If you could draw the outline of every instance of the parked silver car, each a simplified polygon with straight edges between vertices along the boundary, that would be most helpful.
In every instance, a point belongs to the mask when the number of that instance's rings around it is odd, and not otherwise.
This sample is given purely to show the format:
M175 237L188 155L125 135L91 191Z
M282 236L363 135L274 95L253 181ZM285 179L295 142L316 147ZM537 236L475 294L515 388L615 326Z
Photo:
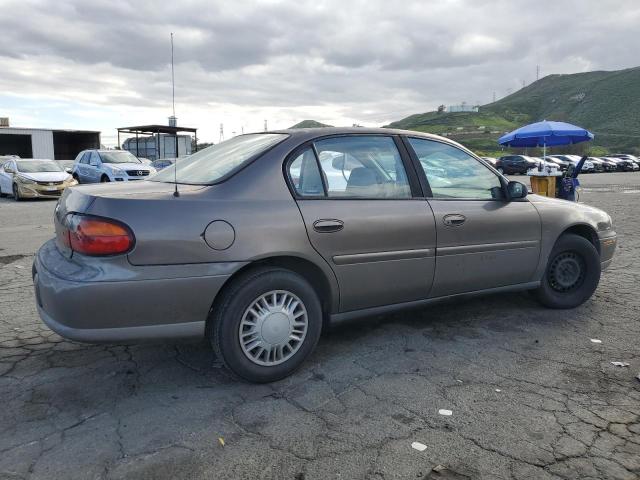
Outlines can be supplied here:
M142 180L152 174L156 173L156 169L152 166L139 159L129 152L116 150L86 150L79 153L76 158L72 170L73 177L80 183L94 183L117 182L136 180Z
M566 201L531 195L523 184L509 181L488 164L457 143L432 135L390 129L322 128L242 135L198 152L172 166L143 182L75 187L63 195L55 211L56 238L43 245L36 256L33 271L38 312L46 324L64 337L87 342L113 342L185 336L206 336L227 368L249 381L272 381L290 374L312 352L327 322L383 313L443 300L495 292L533 290L543 305L553 308L573 308L589 299L598 285L601 270L611 263L617 239L609 215L598 209Z

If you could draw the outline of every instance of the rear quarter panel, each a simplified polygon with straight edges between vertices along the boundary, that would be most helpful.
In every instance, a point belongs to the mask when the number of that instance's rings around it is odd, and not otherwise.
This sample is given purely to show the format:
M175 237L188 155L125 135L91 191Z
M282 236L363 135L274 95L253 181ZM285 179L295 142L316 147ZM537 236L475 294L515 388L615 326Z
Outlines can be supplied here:
M334 300L338 299L337 285L333 272L320 255L312 248L299 210L285 182L282 167L283 160L293 147L289 141L285 141L223 183L211 186L179 186L180 197L173 197L173 184L159 184L151 181L135 182L156 186L156 190L147 194L97 196L86 213L120 220L132 229L136 238L135 249L127 255L130 263L138 266L188 264L215 262L245 262L280 256L295 256L312 262L323 271L334 291ZM236 236L233 244L225 250L214 250L204 241L204 233L207 226L214 220L223 220L233 227Z

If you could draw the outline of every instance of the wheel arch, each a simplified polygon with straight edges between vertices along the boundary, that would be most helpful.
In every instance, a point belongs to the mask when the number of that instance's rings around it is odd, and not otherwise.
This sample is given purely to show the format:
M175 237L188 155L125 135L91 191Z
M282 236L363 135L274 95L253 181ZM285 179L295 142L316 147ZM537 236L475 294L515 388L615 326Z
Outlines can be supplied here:
M283 268L294 272L300 275L308 281L317 293L321 304L323 316L323 323L326 325L338 302L338 297L337 284L332 284L326 273L316 264L312 261L301 257L290 255L281 255L257 259L240 268L229 277L215 297L210 308L211 314L221 300L224 292L234 282L248 272L263 267Z
M591 225L583 223L579 223L568 227L560 233L556 241L564 234L574 234L582 237L589 241L596 249L600 255L600 244L598 240L598 236L596 231Z

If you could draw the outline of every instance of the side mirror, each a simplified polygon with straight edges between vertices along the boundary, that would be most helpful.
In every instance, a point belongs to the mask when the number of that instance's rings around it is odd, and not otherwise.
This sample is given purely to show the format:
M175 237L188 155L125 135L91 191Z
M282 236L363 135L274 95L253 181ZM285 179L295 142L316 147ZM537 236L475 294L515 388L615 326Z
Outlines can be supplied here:
M7 173L13 174L16 172L10 167L5 167L4 170Z
M334 158L333 158L332 162L332 166L335 170L339 170L341 171L345 169L345 155L341 155Z
M72 172L72 168L70 167L66 167L65 166L64 171L67 173L71 174Z
M519 199L525 198L528 193L528 189L523 183L515 181L510 181L507 186L507 190L508 194L510 200Z

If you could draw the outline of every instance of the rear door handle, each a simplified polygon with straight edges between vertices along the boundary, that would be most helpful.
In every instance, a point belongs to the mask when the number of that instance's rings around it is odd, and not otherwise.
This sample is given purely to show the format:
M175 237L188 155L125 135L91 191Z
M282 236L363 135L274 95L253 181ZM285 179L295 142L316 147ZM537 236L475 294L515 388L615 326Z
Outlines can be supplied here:
M466 217L464 215L460 214L448 214L443 217L443 223L448 226L458 226L462 225L466 221Z
M333 219L320 219L313 222L313 227L316 232L323 233L330 233L339 231L343 229L344 225L341 220Z

